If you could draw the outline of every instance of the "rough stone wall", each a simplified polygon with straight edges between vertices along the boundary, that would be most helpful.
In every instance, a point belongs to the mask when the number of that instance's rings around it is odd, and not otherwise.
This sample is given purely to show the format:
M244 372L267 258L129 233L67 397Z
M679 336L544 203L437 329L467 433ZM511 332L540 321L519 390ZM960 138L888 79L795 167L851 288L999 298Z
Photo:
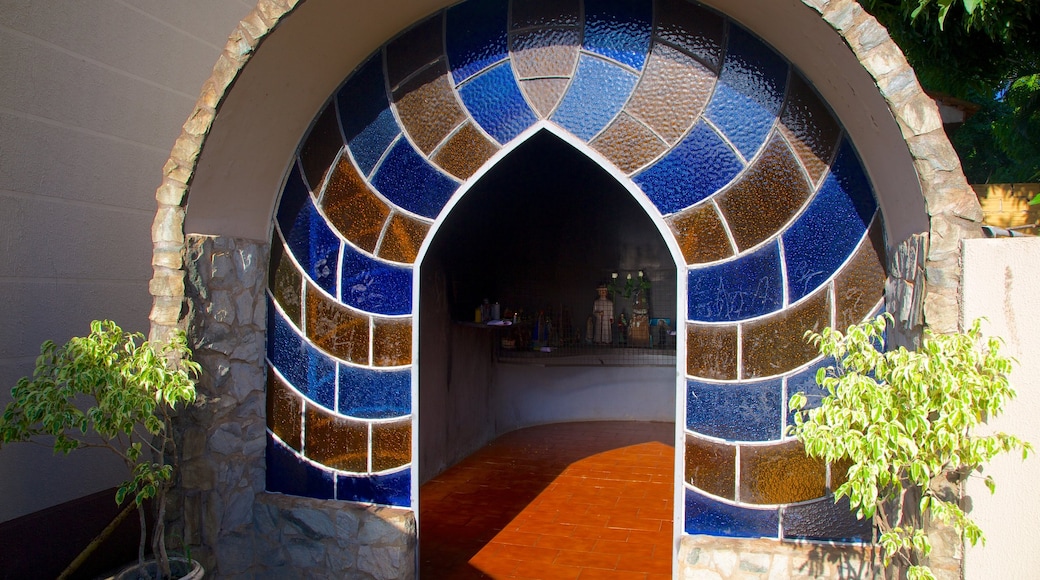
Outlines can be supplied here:
M868 546L810 543L796 543L765 539L734 539L709 536L683 536L679 552L678 577L684 580L754 580L881 579L886 577L877 550Z

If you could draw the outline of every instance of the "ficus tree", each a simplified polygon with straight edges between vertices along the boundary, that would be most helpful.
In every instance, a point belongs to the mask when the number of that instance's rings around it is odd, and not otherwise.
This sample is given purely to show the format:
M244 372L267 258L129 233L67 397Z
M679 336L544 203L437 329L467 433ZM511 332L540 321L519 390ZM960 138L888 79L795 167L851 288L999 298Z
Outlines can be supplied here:
M1000 339L983 339L978 320L965 332L939 335L927 333L917 351L885 348L885 328L893 321L889 313L849 328L846 333L827 327L821 333L807 332L806 337L824 356L833 357L836 365L818 370L816 379L825 394L809 408L809 397L801 391L790 398L790 408L797 411L791 431L804 445L807 454L835 464L849 465L846 481L834 490L835 498L847 497L858 518L872 518L877 528L886 566L894 560L910 580L935 578L926 561L932 547L924 527L930 519L946 523L973 545L985 539L982 531L963 509L957 497L942 493L940 482L948 477L982 476L991 491L995 488L992 476L982 474L983 466L998 454L1015 451L1026 457L1033 449L1029 443L1006 433L980 434L978 425L999 414L1015 393L1009 382L1012 361L1000 353Z

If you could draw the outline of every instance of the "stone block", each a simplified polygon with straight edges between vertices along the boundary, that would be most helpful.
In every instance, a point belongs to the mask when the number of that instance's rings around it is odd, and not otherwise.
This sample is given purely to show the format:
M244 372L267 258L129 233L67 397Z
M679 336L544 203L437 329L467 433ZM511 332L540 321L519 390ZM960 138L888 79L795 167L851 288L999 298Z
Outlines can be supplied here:
M394 579L408 577L402 573L402 561L406 555L399 546L375 546L363 545L359 548L357 566L358 570L369 574L378 579Z
M176 298L184 296L184 287L185 289L184 274L182 271L165 268L156 268L153 276L149 283L149 291L153 296L172 297Z

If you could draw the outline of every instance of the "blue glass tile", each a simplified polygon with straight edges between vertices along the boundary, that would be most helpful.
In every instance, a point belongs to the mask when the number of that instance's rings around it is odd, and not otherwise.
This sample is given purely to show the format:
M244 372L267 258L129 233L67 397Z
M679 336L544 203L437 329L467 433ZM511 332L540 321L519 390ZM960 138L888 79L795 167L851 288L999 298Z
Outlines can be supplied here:
M570 87L553 115L551 120L587 142L603 129L620 111L631 93L639 77L618 66L598 58L583 54L579 58L578 66Z
M288 247L305 272L314 282L332 295L336 295L337 270L342 242L319 213L313 203L312 197L308 196L287 234L283 229Z
M689 534L702 534L715 536L756 538L761 537L777 538L779 534L779 509L752 509L735 506L720 502L686 488L685 493L685 532Z
M400 132L388 102L380 53L376 53L354 73L338 92L336 98L340 113L341 126L346 140L355 160L363 175L368 175L385 151Z
M652 12L653 6L650 0L586 0L584 4L585 10L585 22L583 47L587 50L601 55L638 70L642 70L650 47Z
M268 432L266 459L267 463L266 476L266 491L320 499L334 499L335 495L334 477L332 473L321 469L297 456L287 447L276 441L272 435Z
M787 389L788 397L800 392L805 393L808 401L804 409L808 410L819 406L823 397L827 395L827 391L816 383L816 374L819 368L831 366L835 366L835 359L828 357L814 363L804 370L788 377L788 384ZM787 416L787 425L794 425L794 413L788 409Z
M292 386L316 403L330 410L335 408L335 389L336 363L316 349L304 340L274 306L273 301L268 296L268 329L267 356L269 361Z
M434 219L458 187L458 183L438 171L419 154L406 139L401 138L391 149L371 180L376 189L392 202L402 208L422 216Z
M507 56L507 36L508 0L470 0L456 5L447 10L446 37L446 50L454 81L458 85L473 75Z
M378 419L404 416L411 412L411 370L381 370L344 365L339 368L339 413L355 418Z
M340 475L337 479L337 499L341 500L361 502L402 507L411 507L411 476L410 469L405 469L401 471L385 475L363 476L352 476Z
M811 293L830 278L855 249L865 234L876 209L876 205L869 182L851 145L846 141L842 146L829 174L806 210L783 235L784 249L788 275L789 298L792 302Z
M782 307L784 294L781 259L778 244L774 242L766 245L752 253L710 267L688 270L688 315L690 320L696 321L717 322L742 320L776 311Z
M663 214L674 213L708 197L730 182L743 169L743 164L727 143L704 122L700 120L683 140L659 161L634 177L635 181Z
M370 313L392 315L410 314L412 310L412 269L379 261L359 252L348 245L345 249L342 270L342 289L341 302Z
M278 203L277 216L277 221L283 235L287 235L291 230L302 207L308 202L309 190L302 177L301 169L298 162L292 166L289 172Z
M778 440L781 436L782 398L782 382L779 378L767 381L734 383L709 383L697 381L687 381L687 428L698 433L734 441L761 441Z
M475 120L494 138L501 144L505 144L536 122L537 118L526 101L513 75L511 67L507 61L474 78L459 88L459 93L465 105Z
M746 159L750 159L765 141L778 115L784 98L788 66L786 61L763 43L736 25L731 25L727 51L715 92L704 113L740 151Z
M873 528L871 520L859 520L851 510L848 498L842 498L836 502L832 496L817 501L783 508L783 538L788 539L815 540L842 542L872 542Z

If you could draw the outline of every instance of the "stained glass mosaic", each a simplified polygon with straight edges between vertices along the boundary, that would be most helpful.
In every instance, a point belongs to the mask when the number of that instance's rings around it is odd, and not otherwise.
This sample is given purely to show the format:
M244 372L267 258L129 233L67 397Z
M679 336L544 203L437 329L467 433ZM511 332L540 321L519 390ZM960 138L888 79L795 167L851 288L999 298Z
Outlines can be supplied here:
M674 479L685 491L684 532L725 536L850 541L870 540L870 525L850 519L828 494L841 475L808 459L785 434L791 418L786 399L799 390L820 397L812 377L825 362L801 339L805 330L856 323L879 311L886 279L883 225L870 180L850 138L808 80L780 54L748 30L715 10L687 0L470 0L440 11L404 31L363 61L321 108L288 169L273 221L268 303L268 489L282 493L413 508L415 351L415 263L455 198L520 139L542 130L564 136L624 180L662 230L672 236L681 274L677 359L685 392L675 416L685 429L682 470Z

